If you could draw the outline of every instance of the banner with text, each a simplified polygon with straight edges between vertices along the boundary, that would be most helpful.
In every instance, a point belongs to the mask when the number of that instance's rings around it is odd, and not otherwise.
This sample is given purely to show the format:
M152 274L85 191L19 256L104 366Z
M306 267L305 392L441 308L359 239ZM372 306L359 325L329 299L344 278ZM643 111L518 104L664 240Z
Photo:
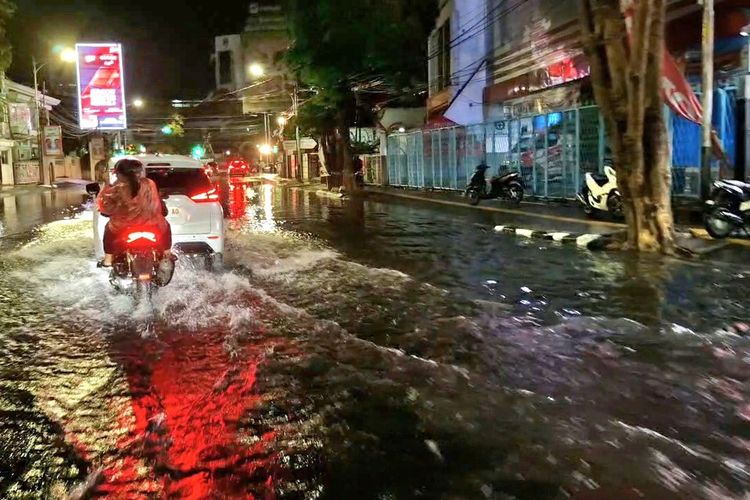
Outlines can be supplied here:
M121 44L76 44L77 61L79 104L79 128L86 130L118 130L127 128L122 49Z

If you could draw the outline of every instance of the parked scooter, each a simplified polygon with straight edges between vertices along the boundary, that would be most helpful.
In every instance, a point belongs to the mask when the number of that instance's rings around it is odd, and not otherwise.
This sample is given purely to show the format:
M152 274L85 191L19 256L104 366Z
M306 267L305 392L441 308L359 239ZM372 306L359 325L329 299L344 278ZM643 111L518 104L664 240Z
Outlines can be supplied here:
M476 205L482 200L502 198L507 199L516 204L520 204L523 199L524 193L524 187L520 172L508 172L498 176L493 177L488 188L486 180L486 172L490 167L484 163L477 166L469 184L466 189L465 194L469 199L470 205Z
M580 193L577 194L577 198L582 205L585 213L590 216L593 216L600 212L608 212L617 217L623 217L623 207L622 196L618 188L616 172L609 163L604 165L604 174L596 173L586 173L584 184Z
M720 180L714 182L710 199L706 201L706 209L704 220L706 230L713 238L722 239L731 235L735 230L742 229L747 233L750 226L750 184L741 181L729 180Z

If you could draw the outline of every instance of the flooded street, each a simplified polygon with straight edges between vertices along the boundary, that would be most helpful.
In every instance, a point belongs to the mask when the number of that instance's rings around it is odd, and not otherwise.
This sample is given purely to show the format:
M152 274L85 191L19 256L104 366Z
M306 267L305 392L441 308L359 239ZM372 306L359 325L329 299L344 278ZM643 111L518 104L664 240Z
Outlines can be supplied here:
M227 239L224 272L210 273L183 258L173 281L148 303L115 293L94 261L90 213L79 191L62 192L42 209L4 208L0 241L0 498L65 498L67 494L123 498L321 498L344 499L744 498L750 494L750 338L733 334L728 327L748 320L750 265L647 258L585 251L551 242L521 239L491 231L503 216L423 204L323 198L302 190L240 185L224 186Z

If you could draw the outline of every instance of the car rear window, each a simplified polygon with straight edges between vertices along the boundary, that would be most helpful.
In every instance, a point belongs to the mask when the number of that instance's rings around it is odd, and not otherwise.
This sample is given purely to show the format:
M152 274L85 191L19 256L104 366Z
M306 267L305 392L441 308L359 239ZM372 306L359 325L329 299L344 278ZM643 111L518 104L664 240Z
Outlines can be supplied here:
M208 177L202 169L186 168L147 168L147 177L155 182L159 190L165 194L179 194L192 195L210 190L212 185Z

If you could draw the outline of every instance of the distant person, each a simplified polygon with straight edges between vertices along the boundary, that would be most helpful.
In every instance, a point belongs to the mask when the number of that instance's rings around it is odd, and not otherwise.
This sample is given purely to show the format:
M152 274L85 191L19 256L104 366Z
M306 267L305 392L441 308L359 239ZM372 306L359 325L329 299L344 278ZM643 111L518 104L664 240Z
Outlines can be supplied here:
M353 158L353 172L356 173L362 171L363 167L363 162L359 155L355 155Z
M101 160L96 163L95 168L95 182L104 184L108 184L110 180L108 165L107 160Z

